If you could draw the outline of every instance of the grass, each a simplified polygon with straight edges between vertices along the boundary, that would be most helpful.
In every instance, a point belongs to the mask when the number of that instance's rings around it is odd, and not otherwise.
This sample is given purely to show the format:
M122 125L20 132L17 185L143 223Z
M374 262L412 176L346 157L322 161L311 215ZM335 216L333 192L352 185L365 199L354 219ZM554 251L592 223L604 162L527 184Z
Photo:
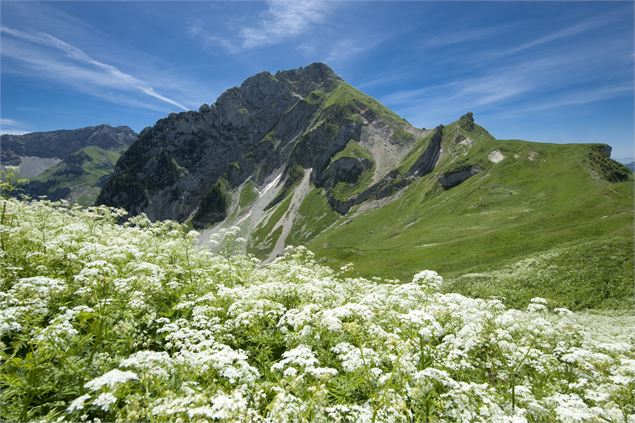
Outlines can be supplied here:
M565 278L543 281L524 290L527 295L514 295L517 284L502 289L511 305L521 305L530 293L545 292L556 297L564 290L563 302L572 308L633 307L633 181L610 183L591 168L588 159L593 149L590 145L561 145L513 141L495 141L478 127L469 134L474 143L468 153L455 160L457 153L443 157L434 172L410 185L398 201L355 217L347 225L340 225L319 235L307 245L325 262L337 267L351 261L364 276L374 274L406 280L419 270L434 269L451 281L466 273L478 273L504 269L524 259L556 249L563 249L562 255L544 262L545 266L557 266L561 275L574 274L580 289L565 286ZM484 166L484 171L445 193L437 182L439 174L456 166L458 161ZM463 280L452 285L457 291L479 296L489 296L496 292L487 283L471 285ZM461 148L453 139L462 129L451 125L444 130L444 147L446 151ZM495 165L486 158L494 150L500 150L506 158ZM612 287L599 294L589 287L599 281ZM604 275L597 267L598 262L610 263L611 275ZM594 259L594 252L602 249L614 252L601 259Z
M372 156L369 151L356 141L354 140L349 140L349 141L345 148L340 151L331 158L331 164L341 158L347 157L354 158L365 158L372 161Z
M333 163L342 158L361 158L369 160L372 164L372 167L364 170L355 183L338 182L332 189L332 193L334 197L341 200L345 200L350 198L354 195L363 191L369 187L375 170L375 165L372 156L369 151L356 141L354 140L350 140L344 149L343 149L332 157L330 163Z
M243 209L251 205L258 198L258 194L252 181L248 181L250 182L245 183L240 193L239 197L239 201L238 205L239 209Z
M367 108L379 116L379 118L385 122L399 125L400 124L406 123L402 118L371 97L361 92L345 82L341 81L336 89L328 94L322 105L322 110L327 110L333 106L348 107L355 105Z
M289 236L287 240L287 244L292 245L302 245L306 243L317 236L341 217L337 212L333 211L329 205L322 189L317 188L313 188L306 196L300 205Z

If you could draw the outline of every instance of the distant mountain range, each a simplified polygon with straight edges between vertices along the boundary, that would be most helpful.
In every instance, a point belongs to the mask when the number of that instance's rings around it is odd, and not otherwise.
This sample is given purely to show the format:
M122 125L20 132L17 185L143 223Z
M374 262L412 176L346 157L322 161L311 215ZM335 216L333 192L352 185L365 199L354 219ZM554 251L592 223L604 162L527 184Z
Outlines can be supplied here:
M617 161L623 164L632 171L635 171L635 158L631 157L626 157L624 158L620 158L614 159Z
M20 176L29 179L29 183L19 192L33 197L46 196L52 200L65 199L85 205L93 205L101 187L112 172L115 164L121 154L136 138L136 132L125 126L114 127L107 125L98 125L79 129L29 133L24 135L0 135L0 163L5 166L18 166Z
M633 173L610 157L611 147L604 144L553 144L496 139L467 112L451 124L418 129L372 98L349 85L324 64L317 64L273 74L264 71L223 93L213 105L202 105L199 110L172 114L136 135L130 128L106 126L2 138L2 164L19 164L25 173L46 170L33 178L25 192L76 201L123 207L132 214L144 213L153 220L172 219L189 224L200 231L202 244L223 227L238 226L248 240L247 251L263 259L274 259L289 245L307 245L320 260L334 267L353 262L358 274L407 279L421 269L436 269L447 279L447 289L475 296L502 296L512 305L525 305L532 296L549 297L555 304L573 308L633 308Z

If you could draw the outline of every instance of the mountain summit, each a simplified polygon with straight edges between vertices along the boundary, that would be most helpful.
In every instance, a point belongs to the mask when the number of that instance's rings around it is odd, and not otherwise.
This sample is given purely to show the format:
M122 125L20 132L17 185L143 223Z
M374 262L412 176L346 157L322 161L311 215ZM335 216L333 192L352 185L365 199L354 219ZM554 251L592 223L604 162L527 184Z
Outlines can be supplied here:
M389 174L407 155L418 139L430 132L415 128L371 98L356 90L342 80L327 65L316 63L306 67L272 74L264 72L249 78L239 87L228 89L213 106L202 105L198 112L174 113L141 132L137 141L120 160L113 176L100 195L99 203L123 207L134 213L144 212L152 219L191 220L196 227L203 227L226 218L231 205L222 191L236 189L248 180L257 186L278 176L285 182L285 193L300 179L304 169L311 169L310 181L316 186L325 188L334 208L343 212L368 197L371 186L394 176ZM338 187L339 183L354 184L354 189Z
M422 267L440 270L455 290L473 295L507 295L519 304L529 300L529 296L550 294L572 307L591 307L632 297L633 261L632 172L611 159L608 144L571 144L565 145L497 140L467 113L452 123L429 129L417 128L338 77L327 65L316 63L305 67L274 73L262 72L223 93L214 104L195 111L173 114L142 131L134 144L124 153L98 199L98 203L125 208L132 214L145 213L151 219L176 219L202 230L201 242L220 229L238 225L248 239L248 251L262 258L275 258L288 245L306 245L334 267L352 261L362 273L407 278ZM611 274L608 282L600 269L587 257L599 253ZM536 267L525 276L516 274L529 263ZM569 286L572 279L580 281L578 286Z

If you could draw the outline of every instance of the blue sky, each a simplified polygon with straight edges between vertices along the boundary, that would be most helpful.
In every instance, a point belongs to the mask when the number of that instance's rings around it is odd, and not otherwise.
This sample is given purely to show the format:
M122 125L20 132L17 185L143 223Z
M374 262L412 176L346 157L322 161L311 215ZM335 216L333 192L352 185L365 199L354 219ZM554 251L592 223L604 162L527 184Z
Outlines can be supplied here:
M212 103L226 89L240 84L246 77L263 70L276 71L321 61L330 65L342 78L376 98L418 127L431 127L454 120L467 111L474 111L476 120L498 138L561 142L605 142L614 146L613 157L635 156L633 121L633 2L385 2L296 0L251 2L13 2L1 1L1 130L6 133L79 127L103 123L127 125L138 131L169 113L198 108L201 103Z

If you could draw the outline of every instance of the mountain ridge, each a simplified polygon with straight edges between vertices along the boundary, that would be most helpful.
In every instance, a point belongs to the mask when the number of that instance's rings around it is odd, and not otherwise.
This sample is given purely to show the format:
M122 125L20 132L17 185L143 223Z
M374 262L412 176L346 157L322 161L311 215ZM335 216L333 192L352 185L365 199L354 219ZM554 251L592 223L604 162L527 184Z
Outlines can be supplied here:
M18 174L30 181L14 194L24 194L34 197L45 196L52 200L66 199L86 206L94 203L104 179L110 175L119 156L136 138L136 133L127 126L112 126L104 124L71 130L60 130L32 133L21 135L4 135L0 137L1 162L3 166L18 166Z
M572 309L632 304L633 257L632 173L610 158L610 146L603 144L555 144L497 140L467 112L454 122L431 129L416 128L373 99L346 83L324 64L314 64L297 70L258 74L222 94L214 105L202 105L199 111L173 114L144 131L119 161L112 176L98 197L98 203L126 208L132 214L145 213L152 219L175 219L201 230L201 244L222 229L237 225L248 240L247 251L263 259L274 260L287 245L308 245L322 261L336 267L351 262L361 268L361 273L406 278L422 267L441 271L455 290L477 296L503 293L518 304L529 301L528 296L546 293ZM615 274L607 276L597 270L588 258L593 250L606 251L613 249L617 252L602 259ZM507 277L528 260L539 262L536 272L525 277L526 287ZM547 286L535 276L559 268ZM560 275L571 275L579 283L573 290ZM464 279L465 274L480 274L479 279Z

